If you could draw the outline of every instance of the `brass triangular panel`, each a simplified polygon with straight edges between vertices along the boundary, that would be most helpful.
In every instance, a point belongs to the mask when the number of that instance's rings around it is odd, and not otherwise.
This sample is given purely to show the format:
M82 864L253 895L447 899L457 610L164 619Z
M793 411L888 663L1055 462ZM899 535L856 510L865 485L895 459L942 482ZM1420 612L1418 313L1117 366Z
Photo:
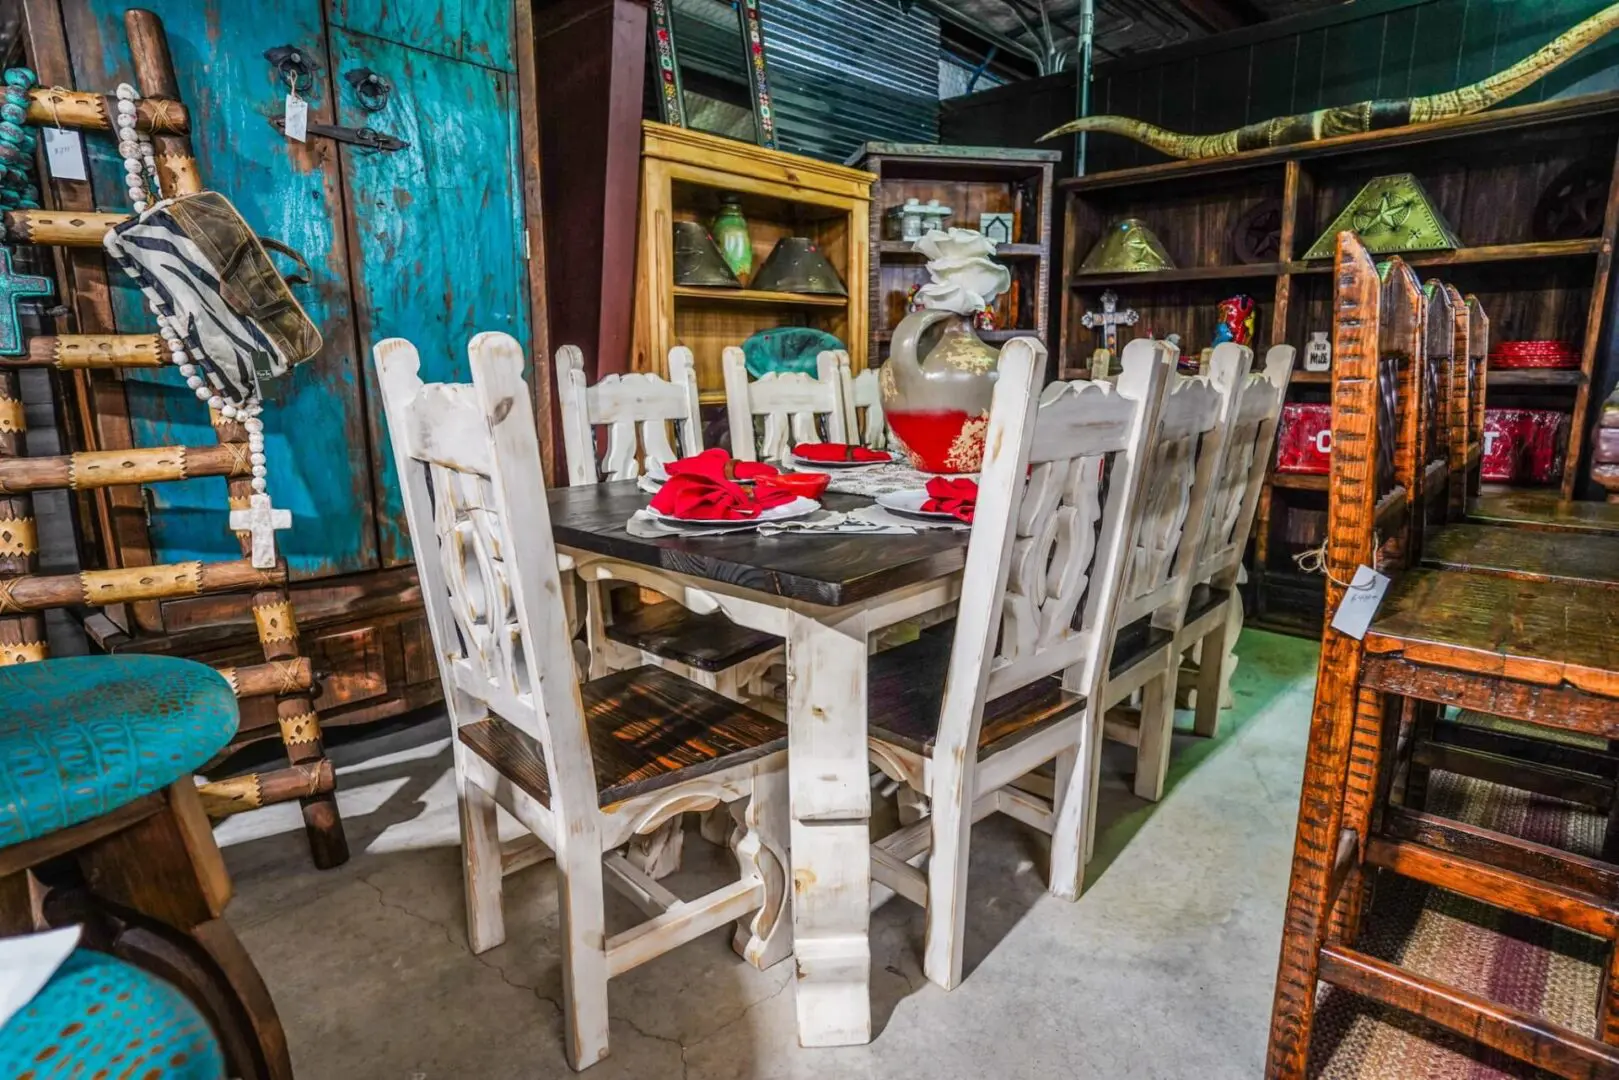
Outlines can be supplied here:
M1306 260L1329 259L1334 256L1337 235L1345 230L1356 232L1369 253L1376 255L1410 252L1453 250L1462 244L1440 214L1422 184L1414 175L1407 173L1378 177L1368 182L1304 256Z

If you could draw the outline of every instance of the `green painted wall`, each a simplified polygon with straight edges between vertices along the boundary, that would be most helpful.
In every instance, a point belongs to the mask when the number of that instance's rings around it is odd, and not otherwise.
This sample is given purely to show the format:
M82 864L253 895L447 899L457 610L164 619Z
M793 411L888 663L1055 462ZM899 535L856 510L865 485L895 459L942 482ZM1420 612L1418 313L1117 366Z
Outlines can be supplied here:
M1506 68L1606 5L1609 0L1360 0L1344 7L1098 66L1093 111L1135 117L1178 130L1205 134L1283 115L1369 99L1414 96L1452 89ZM1553 97L1619 88L1619 37L1617 33L1507 104L1525 104ZM1092 137L1088 172L1162 161L1156 153L1114 136Z

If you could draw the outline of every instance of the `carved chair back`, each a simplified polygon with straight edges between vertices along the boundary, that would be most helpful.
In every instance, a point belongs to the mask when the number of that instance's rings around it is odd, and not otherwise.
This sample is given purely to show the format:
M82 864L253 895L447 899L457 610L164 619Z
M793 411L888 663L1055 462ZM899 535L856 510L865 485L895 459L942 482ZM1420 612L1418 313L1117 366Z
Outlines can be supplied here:
M1068 689L1092 697L1102 675L1117 609L1126 535L1140 494L1149 434L1173 366L1170 347L1141 339L1126 348L1124 373L1115 384L1085 381L1057 382L1036 393L1045 369L1046 350L1032 338L1017 338L1001 351L960 603L934 761L941 761L953 750L975 747L984 702L1061 672Z
M846 352L839 351L836 355L843 387L846 411L846 427L851 439L873 450L882 450L888 448L887 423L882 406L878 371L868 369L851 377Z
M1361 564L1387 573L1411 563L1419 536L1411 528L1413 501L1418 495L1419 374L1425 361L1427 303L1416 276L1398 256L1378 267L1352 233L1343 233L1338 241L1332 388L1333 453L1329 486L1328 546L1325 567L1339 582L1349 582ZM1329 612L1335 609L1344 585L1328 583Z
M702 452L702 429L693 356L689 349L680 345L670 350L667 379L652 373L612 374L587 387L580 348L571 345L561 347L556 354L556 374L564 445L570 486L637 478L651 462L665 463ZM608 428L605 458L596 459L596 426ZM669 427L674 427L679 449L670 443Z
M1248 375L1253 353L1246 347L1228 343L1215 349L1208 376L1172 376L1158 415L1146 465L1141 509L1131 525L1118 625L1124 626L1150 614L1155 625L1178 630L1188 597L1197 579L1205 529L1224 464L1227 428L1237 391Z
M842 389L848 368L847 352L825 351L817 357L818 373L814 379L803 373L771 372L755 380L748 377L742 349L728 346L722 354L728 417L733 456L740 460L762 460L777 464L785 463L794 444L809 442L848 442L848 414ZM764 416L761 442L754 418Z
M1274 447L1279 417L1296 356L1293 346L1277 345L1267 351L1264 369L1244 375L1238 383L1224 437L1226 445L1218 479L1211 495L1201 554L1193 579L1194 583L1209 582L1218 588L1230 589L1236 582Z
M1429 526L1442 524L1448 516L1452 403L1455 381L1458 334L1466 333L1458 321L1466 316L1465 307L1458 309L1451 292L1444 283L1433 278L1423 285L1425 315L1423 353L1418 370L1416 488L1411 527L1419 543Z
M1467 374L1468 386L1467 457L1465 490L1458 494L1458 515L1465 514L1466 500L1479 494L1482 481L1482 464L1484 449L1484 423L1487 386L1487 360L1490 349L1490 320L1477 296L1469 295L1465 299L1468 315Z
M402 338L387 339L374 348L380 383L422 590L452 724L458 728L496 714L540 743L547 768L556 839L597 851L597 794L565 615L533 413L519 343L503 333L481 333L468 344L472 384L421 383L417 349Z

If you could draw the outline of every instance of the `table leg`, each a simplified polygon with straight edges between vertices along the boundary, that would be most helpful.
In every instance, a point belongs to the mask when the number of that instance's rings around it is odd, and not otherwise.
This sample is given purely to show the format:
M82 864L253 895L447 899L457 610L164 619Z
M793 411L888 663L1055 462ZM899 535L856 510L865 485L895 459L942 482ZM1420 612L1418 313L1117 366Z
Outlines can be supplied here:
M807 1047L866 1044L871 1039L869 918L870 886L869 832L870 794L866 741L867 629L863 617L832 624L798 611L789 611L786 645L794 947L797 966L796 1001L800 1045Z

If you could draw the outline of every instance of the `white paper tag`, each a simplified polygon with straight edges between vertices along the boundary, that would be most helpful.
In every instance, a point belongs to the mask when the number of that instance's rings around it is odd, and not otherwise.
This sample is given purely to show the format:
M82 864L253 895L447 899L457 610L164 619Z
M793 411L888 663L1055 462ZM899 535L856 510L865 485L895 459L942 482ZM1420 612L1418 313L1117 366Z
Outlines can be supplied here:
M293 91L287 94L284 121L284 133L290 139L300 142L305 142L307 137L307 121L308 103Z
M1391 579L1362 564L1358 568L1350 587L1346 590L1331 624L1332 628L1357 640L1362 640L1381 603Z
M88 178L82 140L78 132L54 127L46 127L42 129L49 171L54 179L83 181Z

